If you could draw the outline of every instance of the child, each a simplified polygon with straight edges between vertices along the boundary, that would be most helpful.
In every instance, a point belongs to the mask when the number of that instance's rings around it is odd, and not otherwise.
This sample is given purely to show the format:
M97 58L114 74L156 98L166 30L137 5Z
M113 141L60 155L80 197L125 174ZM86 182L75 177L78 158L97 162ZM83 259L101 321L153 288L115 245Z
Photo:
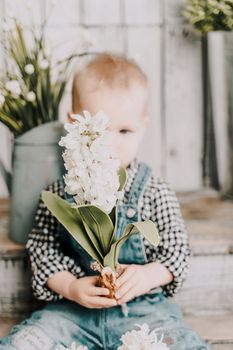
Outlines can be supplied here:
M123 57L107 54L100 54L89 62L74 78L72 93L72 112L81 114L83 110L88 110L93 115L102 109L110 118L110 128L114 136L112 140L116 153L127 172L127 182L125 188L125 194L119 205L117 237L128 222L150 219L156 223L161 239L158 247L152 246L145 238L133 236L123 246L118 260L123 266L123 273L117 280L117 301L108 297L108 289L96 287L96 274L90 267L91 259L78 243L72 242L71 236L57 221L46 208L41 199L36 214L34 227L28 238L27 247L30 256L32 272L32 286L36 298L47 301L46 307L32 313L32 316L13 328L10 335L0 341L0 350L10 349L37 350L59 349L59 345L69 346L73 341L87 346L89 350L108 349L118 349L121 335L134 328L136 324L148 323L150 329L159 328L164 335L164 340L172 350L204 350L209 348L184 322L179 307L169 302L166 297L172 297L180 288L186 276L190 251L188 240L178 202L174 193L164 181L153 176L150 167L136 159L136 154L148 122L147 110L148 94L148 83L144 74L136 64ZM64 191L64 183L62 178L49 186L49 190L68 200L69 196ZM124 314L121 306L126 302L128 307L128 315Z

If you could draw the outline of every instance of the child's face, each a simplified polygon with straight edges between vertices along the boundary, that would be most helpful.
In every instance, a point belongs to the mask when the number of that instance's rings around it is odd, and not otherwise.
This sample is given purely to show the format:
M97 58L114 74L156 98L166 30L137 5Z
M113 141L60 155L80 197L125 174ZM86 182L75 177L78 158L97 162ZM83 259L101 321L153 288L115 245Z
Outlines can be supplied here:
M141 140L145 130L148 120L145 110L146 92L144 88L136 84L129 89L104 87L100 90L91 91L86 88L84 83L82 87L82 91L80 95L82 110L88 110L92 115L101 110L106 114L107 114L110 120L110 125L109 129L112 133L112 143L116 156L121 160L122 166L127 167L135 157Z

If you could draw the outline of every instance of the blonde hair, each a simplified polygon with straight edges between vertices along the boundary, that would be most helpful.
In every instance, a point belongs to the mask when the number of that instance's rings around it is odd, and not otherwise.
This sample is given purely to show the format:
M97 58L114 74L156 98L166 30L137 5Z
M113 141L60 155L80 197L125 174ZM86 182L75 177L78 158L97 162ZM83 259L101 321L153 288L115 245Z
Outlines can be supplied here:
M81 102L80 91L83 79L90 79L91 81L90 85L92 86L93 90L103 87L112 87L123 88L127 89L133 85L133 84L137 84L143 87L148 92L148 82L147 78L145 74L139 66L132 60L120 55L104 53L98 55L90 61L85 67L75 74L73 81L72 88L72 110L77 113L81 111Z

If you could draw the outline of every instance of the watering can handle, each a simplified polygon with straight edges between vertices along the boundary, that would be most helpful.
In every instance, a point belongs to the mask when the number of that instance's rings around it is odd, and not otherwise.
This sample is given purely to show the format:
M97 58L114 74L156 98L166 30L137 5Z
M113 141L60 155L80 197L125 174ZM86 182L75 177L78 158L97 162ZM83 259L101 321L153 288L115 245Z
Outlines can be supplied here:
M11 193L11 173L7 171L1 159L0 160L0 176L1 174L7 186L9 193Z

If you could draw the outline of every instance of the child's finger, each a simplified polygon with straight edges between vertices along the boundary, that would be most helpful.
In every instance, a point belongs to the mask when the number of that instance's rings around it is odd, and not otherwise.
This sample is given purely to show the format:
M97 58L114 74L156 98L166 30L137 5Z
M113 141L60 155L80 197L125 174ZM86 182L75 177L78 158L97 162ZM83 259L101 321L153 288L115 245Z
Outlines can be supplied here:
M123 284L134 274L134 270L129 268L125 270L120 277L118 277L116 281L116 285L118 288Z
M114 299L107 298L103 297L95 296L96 297L91 297L90 302L93 306L93 307L97 308L112 307L116 306L117 305L117 301Z
M109 289L101 287L94 287L90 289L90 293L88 294L95 296L105 296L109 295Z
M126 303L131 300L135 297L133 289L132 288L121 298L117 300L119 301L117 301L119 305L121 305L125 303Z
M90 281L93 286L97 286L96 285L98 281L98 276L90 276L88 277Z
M131 278L130 280L123 284L117 291L115 295L118 300L124 297L129 291L133 289L135 284Z
M122 268L124 270L130 265L126 264L120 264L120 268Z

